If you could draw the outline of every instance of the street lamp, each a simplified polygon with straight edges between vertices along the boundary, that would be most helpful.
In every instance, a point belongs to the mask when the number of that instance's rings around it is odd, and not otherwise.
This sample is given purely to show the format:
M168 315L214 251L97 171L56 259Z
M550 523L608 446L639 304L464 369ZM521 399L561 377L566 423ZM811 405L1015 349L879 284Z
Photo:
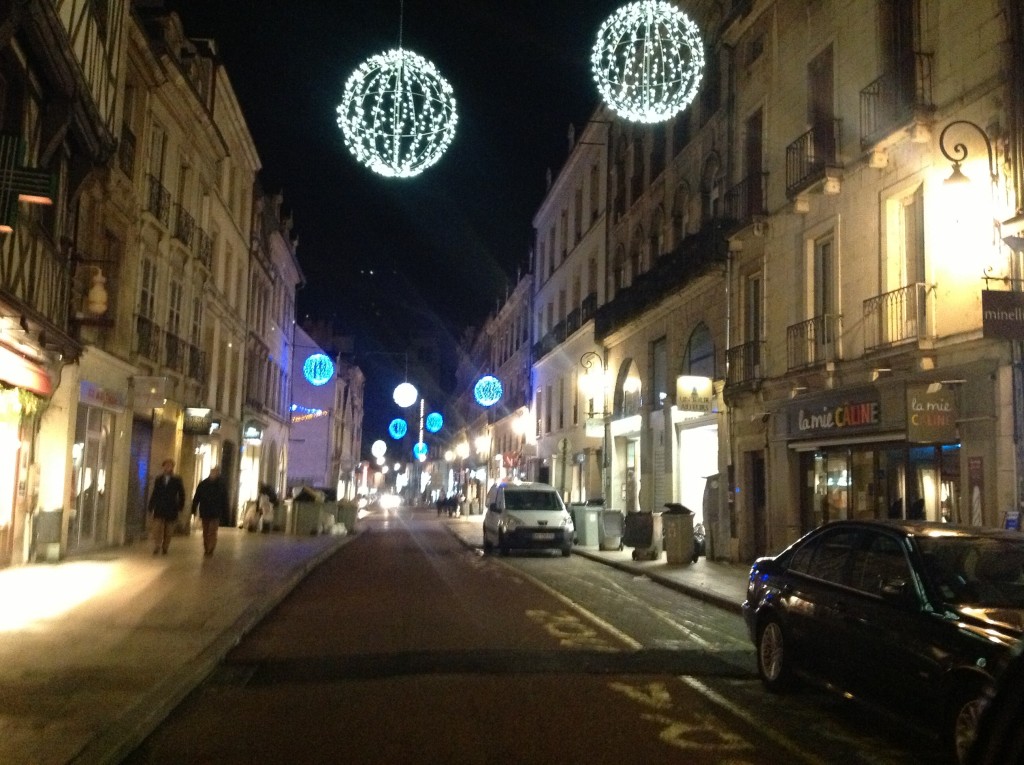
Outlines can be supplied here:
M970 120L954 120L945 126L939 136L939 150L945 158L953 163L951 175L943 182L948 184L969 183L970 178L961 171L961 164L968 158L968 150L965 144L961 142L954 143L952 147L952 155L946 145L946 138L948 131L952 128L961 126L973 129L982 137L987 151L990 180L994 186L998 181L998 175L992 143L987 134L980 126Z
M600 354L595 351L587 351L580 357L580 363L585 372L580 378L580 386L588 400L585 428L585 435L589 437L598 437L602 439L600 472L602 495L606 502L610 502L610 452L609 419L605 404L606 380L606 365ZM600 409L597 408L596 402L600 402ZM599 424L593 421L600 419Z

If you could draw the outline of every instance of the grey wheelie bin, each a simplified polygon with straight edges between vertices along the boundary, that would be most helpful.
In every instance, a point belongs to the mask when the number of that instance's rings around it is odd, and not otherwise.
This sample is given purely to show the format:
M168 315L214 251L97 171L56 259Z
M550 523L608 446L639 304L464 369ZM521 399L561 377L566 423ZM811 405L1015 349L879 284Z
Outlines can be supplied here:
M583 547L599 547L599 516L600 508L591 506L585 503L572 503L570 509L575 527L576 545Z
M644 511L631 511L626 513L624 527L623 542L625 546L633 547L632 558L636 561L651 561L660 559L663 550L662 529L662 514Z
M666 559L669 564L686 565L696 561L694 538L694 514L684 505L677 503L665 503L666 511L662 513L662 521L664 536L664 544Z
M599 539L599 549L603 551L618 551L623 549L624 513L617 509L601 509L600 514Z

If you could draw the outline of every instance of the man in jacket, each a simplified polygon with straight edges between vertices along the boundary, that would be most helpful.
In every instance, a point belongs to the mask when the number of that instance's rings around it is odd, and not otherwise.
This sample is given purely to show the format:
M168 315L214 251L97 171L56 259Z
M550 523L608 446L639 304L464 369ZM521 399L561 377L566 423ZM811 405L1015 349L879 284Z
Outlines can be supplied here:
M192 515L198 513L201 520L203 537L204 553L206 557L211 557L216 546L220 518L228 516L228 496L226 486L221 478L219 466L213 466L207 477L198 484L192 503Z
M148 507L151 517L154 545L153 554L167 554L171 537L178 517L185 504L185 493L182 479L173 473L174 461L167 458L162 464L163 472L155 479L149 500Z

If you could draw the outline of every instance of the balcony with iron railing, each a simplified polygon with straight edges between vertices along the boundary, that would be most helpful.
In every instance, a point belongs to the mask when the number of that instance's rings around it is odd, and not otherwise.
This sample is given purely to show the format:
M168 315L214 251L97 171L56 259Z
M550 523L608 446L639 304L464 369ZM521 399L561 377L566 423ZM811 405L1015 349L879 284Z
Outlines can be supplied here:
M582 326L581 315L581 308L578 307L570 311L566 319L566 331L567 335L571 335L577 331Z
M153 362L159 362L161 343L162 330L152 319L141 315L136 315L136 320L134 349L136 354Z
M768 172L757 172L749 175L727 191L725 198L726 209L728 217L733 220L738 228L742 228L767 215L767 190Z
M174 222L174 237L180 241L187 247L191 247L195 231L195 221L193 217L181 204L177 204Z
M165 346L164 365L168 368L184 375L186 366L188 345L182 338L168 332L165 335Z
M731 348L726 351L727 367L726 386L737 386L750 385L763 379L762 364L764 345L762 340L748 342Z
M148 188L147 206L146 210L150 213L158 220L166 226L169 226L170 202L170 195L159 179L151 175L147 176Z
M927 325L927 313L928 285L921 283L916 283L864 300L863 308L865 339L865 349L869 351L890 347L930 336Z
M196 232L196 255L200 261L209 271L212 266L213 239L204 229L197 227Z
M596 311L597 307L597 294L592 292L587 295L583 300L581 306L581 322L585 323L591 319Z
M824 364L841 358L841 315L820 315L787 327L787 370L795 370Z
M207 369L205 352L196 346L190 344L187 348L187 366L185 374L188 378L201 382L205 380Z
M926 121L934 110L932 99L932 54L911 51L901 57L897 65L884 73L860 92L860 143L864 150L883 142L889 136L897 133L909 124Z
M842 168L839 158L838 151L841 144L841 119L831 119L814 126L791 143L786 150L786 194L791 198L828 178L837 177Z

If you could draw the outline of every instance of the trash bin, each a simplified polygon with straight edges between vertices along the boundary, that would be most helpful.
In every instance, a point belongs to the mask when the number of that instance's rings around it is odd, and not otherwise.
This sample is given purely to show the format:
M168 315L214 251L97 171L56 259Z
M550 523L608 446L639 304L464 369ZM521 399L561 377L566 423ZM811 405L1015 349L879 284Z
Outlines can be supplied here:
M32 532L36 560L44 560L48 562L57 562L60 558L60 545L63 520L63 509L37 512L33 517Z
M676 503L666 503L666 511L662 513L662 520L664 535L664 547L666 555L666 559L669 564L688 565L697 559L694 541L694 514L686 506Z
M301 536L316 535L327 532L334 521L334 514L335 508L325 502L317 502L293 501L292 527L291 533Z
M573 503L570 508L575 528L576 544L585 547L599 547L599 514L600 508L589 506L587 504Z
M337 504L336 515L337 521L345 526L347 533L354 533L358 516L358 507L354 500L339 500Z
M635 548L632 554L633 560L656 560L660 558L663 549L662 536L662 513L639 511L630 511L625 515L623 545Z
M622 539L624 531L624 514L621 510L613 509L600 510L599 541L599 549L605 551L614 550L618 551L623 549Z

